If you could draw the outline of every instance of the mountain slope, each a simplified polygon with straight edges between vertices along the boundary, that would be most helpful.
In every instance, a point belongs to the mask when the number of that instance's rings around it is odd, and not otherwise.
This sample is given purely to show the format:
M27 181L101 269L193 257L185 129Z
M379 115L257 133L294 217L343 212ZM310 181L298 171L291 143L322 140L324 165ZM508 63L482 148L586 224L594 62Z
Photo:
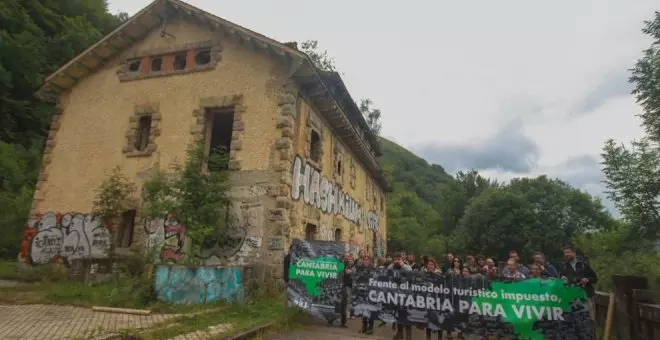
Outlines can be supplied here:
M382 153L380 160L382 166L392 184L394 191L388 195L388 250L393 251L413 249L417 251L435 255L439 255L446 247L445 242L444 231L441 226L441 211L446 191L457 181L439 165L433 165L404 148L389 140L380 137Z

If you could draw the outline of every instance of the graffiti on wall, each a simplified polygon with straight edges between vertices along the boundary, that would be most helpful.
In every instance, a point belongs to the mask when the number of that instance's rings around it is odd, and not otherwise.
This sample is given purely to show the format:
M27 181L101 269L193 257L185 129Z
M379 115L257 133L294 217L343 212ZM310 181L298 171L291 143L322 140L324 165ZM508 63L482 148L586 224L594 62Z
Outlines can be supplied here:
M320 174L320 172L312 167L310 163L303 164L303 159L299 156L295 157L292 173L292 200L298 200L302 196L304 203L315 207L324 213L329 214L341 215L357 225L360 225L362 213L360 205L339 187Z
M244 265L250 262L250 258L259 257L262 244L262 238L258 236L248 236L248 230L264 224L263 207L259 204L244 204L239 207L239 219L235 226L231 227L227 232L206 238L202 243L199 253L186 255L190 247L187 243L186 230L185 225L178 223L170 214L164 218L145 221L145 230L148 236L148 245L152 250L154 247L159 256L153 260L159 262L173 264L180 263L186 256L193 256L201 260L206 265L216 265L231 266Z
M165 263L177 263L184 259L186 252L186 239L185 226L176 221L173 216L168 214L163 218L154 219L145 221L145 231L147 235L147 243L148 249L153 250L157 253L161 261Z
M243 299L244 293L241 270L237 267L192 267L157 265L154 271L154 287L159 299L168 303L187 304L194 304L209 303L219 301L239 301Z
M33 264L44 264L53 261L57 256L67 260L87 258L107 258L110 245L110 232L99 219L90 214L69 213L65 214L59 214L52 212L48 212L28 221L24 234L24 238L21 244L21 256L25 259L29 258Z
M379 218L377 214L373 211L369 211L367 214L367 224L368 228L377 232L379 229Z
M334 241L334 231L332 228L328 227L327 223L323 222L322 222L320 227L319 234L319 240L330 241Z

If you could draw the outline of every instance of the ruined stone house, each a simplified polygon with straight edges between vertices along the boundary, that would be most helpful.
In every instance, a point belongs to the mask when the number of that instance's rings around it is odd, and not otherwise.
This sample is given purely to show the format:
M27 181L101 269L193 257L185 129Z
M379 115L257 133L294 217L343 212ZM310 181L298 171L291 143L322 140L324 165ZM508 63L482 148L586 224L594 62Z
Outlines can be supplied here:
M353 252L363 249L374 254L384 254L386 241L386 195L389 185L378 162L379 146L337 72L324 72L314 67L308 56L296 49L295 44L283 44L177 0L156 0L108 35L49 76L37 95L44 100L55 102L57 109L51 124L29 220L26 226L19 259L25 263L44 264L56 258L75 259L106 257L110 233L90 215L96 190L114 168L120 166L125 175L139 187L154 169L167 169L173 162L185 159L187 147L198 137L204 138L207 149L221 145L229 149L233 207L239 222L230 242L207 244L201 254L206 265L278 264L291 238L340 240ZM169 220L143 222L137 206L123 214L116 233L117 252L138 252L153 246L158 248L157 261L177 263L189 256L186 244L185 227Z

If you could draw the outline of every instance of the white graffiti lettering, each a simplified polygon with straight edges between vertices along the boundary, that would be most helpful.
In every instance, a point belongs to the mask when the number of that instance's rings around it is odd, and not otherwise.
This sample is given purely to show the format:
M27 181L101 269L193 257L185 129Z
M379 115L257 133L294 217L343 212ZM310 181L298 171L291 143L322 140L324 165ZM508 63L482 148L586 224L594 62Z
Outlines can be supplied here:
M323 176L307 162L303 167L303 161L301 157L297 156L294 161L292 176L292 200L299 200L302 195L304 203L315 207L328 214L334 214L343 216L357 225L359 225L362 214L360 205L352 198L338 187L330 182L327 178Z
M374 212L370 210L367 214L367 222L368 228L372 230L377 231L379 230L379 219L378 215Z
M67 214L58 218L57 214L53 212L44 213L39 219L28 222L31 226L37 229L37 233L32 240L30 248L30 258L34 264L44 264L50 262L56 256L60 256L70 260L85 258L107 258L110 245L110 233L101 223L99 219L89 214Z

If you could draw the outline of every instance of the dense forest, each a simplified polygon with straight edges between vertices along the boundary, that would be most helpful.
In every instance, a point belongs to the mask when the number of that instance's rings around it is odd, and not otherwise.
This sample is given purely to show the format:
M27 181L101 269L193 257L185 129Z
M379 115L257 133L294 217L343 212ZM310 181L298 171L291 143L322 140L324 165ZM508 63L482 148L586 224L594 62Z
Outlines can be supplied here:
M656 13L654 20L644 23L643 33L652 37L656 42L641 54L631 73L635 95L643 110L640 117L647 133L629 147L610 141L603 148L603 168L610 196L624 217L615 220L597 199L559 180L542 176L535 178L519 178L506 183L487 178L470 169L451 175L440 165L430 164L395 143L380 137L383 154L380 161L395 188L388 198L388 244L390 251L407 250L441 257L448 249L460 254L482 253L502 260L509 249L518 249L524 257L534 250L544 251L554 261L561 261L560 246L574 243L603 277L616 273L651 275L653 283L660 275L660 257L654 248L660 229L659 198L660 190L660 69L660 13ZM13 259L17 253L23 228L29 211L47 129L54 107L34 98L34 92L48 75L126 19L126 14L111 15L104 0L31 1L5 0L0 3L0 164L0 227L4 231L0 240L0 256ZM322 69L335 69L327 51L321 51L315 41L302 43L301 47ZM379 135L382 113L370 99L362 99L359 104L374 134ZM601 280L601 285L606 289L610 280Z

